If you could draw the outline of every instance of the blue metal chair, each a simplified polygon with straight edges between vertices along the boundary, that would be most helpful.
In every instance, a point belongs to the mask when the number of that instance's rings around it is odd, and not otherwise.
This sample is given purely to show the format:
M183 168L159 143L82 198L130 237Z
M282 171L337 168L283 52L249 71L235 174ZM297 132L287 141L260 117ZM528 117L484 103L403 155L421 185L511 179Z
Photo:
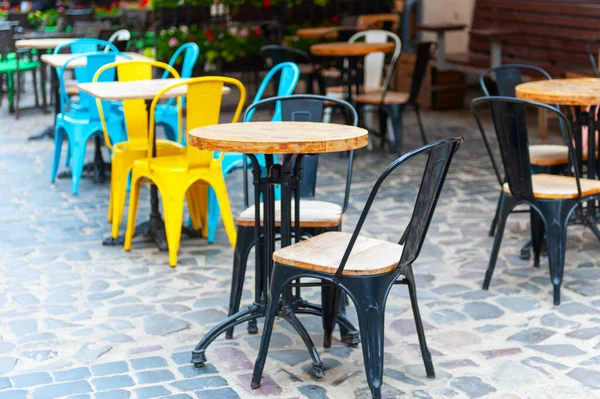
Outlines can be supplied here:
M252 104L259 102L262 98L267 88L274 78L280 75L277 96L289 96L293 93L300 77L300 69L297 64L290 62L286 62L277 65L270 70L261 83ZM208 243L214 243L218 223L219 223L220 210L213 190L209 188L208 213ZM226 153L222 161L222 166L224 177L234 170L243 167L244 158L243 154L237 153ZM275 110L272 121L276 122L282 120L281 109L281 103L276 103ZM244 122L249 122L252 118L254 114L254 109L251 109L246 116ZM265 163L264 156L258 158L263 167ZM215 152L214 156L217 158L221 156L220 152ZM277 198L279 200L279 191L276 192Z
M70 155L72 162L72 193L76 195L83 170L87 143L91 136L102 136L103 131L97 108L94 99L86 93L80 93L80 102L81 108L76 111L72 108L72 104L66 91L64 73L72 62L82 58L86 58L86 66L81 68L77 77L79 83L91 82L96 71L105 64L115 62L116 53L95 52L95 53L78 54L69 59L62 67L57 69L60 91L60 112L56 117L53 162L50 181L54 184L60 159L63 139L66 137L68 141L68 158ZM111 102L107 101L102 103L106 113L110 115L107 119L108 129L113 143L119 142L125 139L122 117L118 114L110 112ZM99 81L114 81L114 76L106 72ZM98 146L96 151L100 151Z
M160 104L156 106L155 118L156 124L162 126L168 139L172 141L177 141L178 133L178 117L177 106L174 102L174 99L170 99L166 104ZM180 78L190 78L200 54L200 47L195 43L186 43L178 48L169 61L169 66L174 66L183 53L183 57ZM181 134L181 143L184 147L186 143L185 134ZM171 76L166 70L162 77L163 80ZM185 109L185 96L182 100L182 109Z

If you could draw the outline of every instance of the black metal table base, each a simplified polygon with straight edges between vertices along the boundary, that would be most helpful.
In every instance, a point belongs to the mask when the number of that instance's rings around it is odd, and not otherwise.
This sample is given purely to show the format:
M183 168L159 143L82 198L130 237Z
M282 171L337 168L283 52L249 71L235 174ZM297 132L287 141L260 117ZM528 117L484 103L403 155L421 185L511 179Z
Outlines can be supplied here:
M52 126L48 126L43 130L39 133L28 137L28 140L32 141L34 140L38 140L46 138L54 139L54 127Z
M157 213L152 212L148 221L138 224L135 228L134 233L134 237L142 235L151 239L156 245L160 251L167 251L168 249L164 224L161 216L159 212ZM123 245L125 237L121 236L117 238L109 237L103 241L103 245L112 246L119 245Z
M288 322L296 331L302 339L310 354L313 364L311 374L318 379L324 376L323 364L313 342L305 328L296 316L298 314L306 314L322 316L322 310L320 306L308 302L304 300L298 300L291 304L284 303L284 301L280 299L280 308L278 312L278 317L282 318ZM232 327L248 322L250 327L252 321L256 327L256 319L265 317L266 307L266 303L256 303L225 319L209 332L200 342L192 352L192 357L191 362L197 367L202 367L207 360L205 352L208 346L220 335ZM360 343L359 335L356 329L348 319L340 315L338 318L338 323L346 328L350 332L342 339L348 346L355 347ZM258 333L258 328L257 330L251 333Z

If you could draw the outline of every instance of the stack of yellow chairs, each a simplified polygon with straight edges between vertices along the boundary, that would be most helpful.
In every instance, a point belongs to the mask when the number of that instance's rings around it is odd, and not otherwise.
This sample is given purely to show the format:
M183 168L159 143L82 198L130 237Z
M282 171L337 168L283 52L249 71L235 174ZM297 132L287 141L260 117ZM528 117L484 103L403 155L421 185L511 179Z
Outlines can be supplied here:
M225 77L199 77L176 83L162 90L151 103L146 153L146 158L133 161L129 209L125 239L125 250L130 250L134 233L140 185L147 179L157 186L162 198L166 235L169 252L169 264L175 267L180 242L184 203L187 195L188 205L194 228L198 228L207 217L206 199L208 186L212 187L216 194L227 235L231 245L235 246L236 232L224 178L222 173L221 162L224 152L219 159L214 159L213 152L188 146L176 155L152 157L152 144L154 140L155 128L154 115L157 103L168 91L183 85L187 85L186 104L188 110L186 120L186 135L191 130L199 127L218 124L220 115L224 86L233 86L239 90L239 98L232 122L237 122L246 100L246 89L239 80Z
M148 136L148 114L145 100L139 99L123 101L124 114L128 140L113 145L109 137L101 100L96 99L100 117L102 123L106 145L112 152L111 177L111 185L108 215L108 221L113 223L111 235L115 241L118 236L124 210L128 177L135 161L146 157L149 145ZM162 71L168 71L174 79L180 77L177 71L168 64L156 61L138 60L111 63L106 65L99 69L93 78L93 82L97 82L101 74L111 69L116 69L119 81L151 80L153 67ZM157 156L175 155L185 153L185 148L176 142L165 140L156 140ZM179 118L179 125L181 128L181 99L178 98Z

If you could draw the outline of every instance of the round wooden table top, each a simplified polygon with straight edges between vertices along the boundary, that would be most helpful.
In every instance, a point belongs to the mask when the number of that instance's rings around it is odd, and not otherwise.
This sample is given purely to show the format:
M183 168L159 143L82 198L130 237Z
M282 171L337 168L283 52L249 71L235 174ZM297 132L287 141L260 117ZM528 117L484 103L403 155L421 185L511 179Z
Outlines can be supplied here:
M368 133L365 129L352 126L318 122L249 122L247 123L236 123L222 124L192 129L189 134L189 142L193 146L203 149L216 151L267 154L308 154L347 151L368 146Z
M600 78L570 78L566 79L541 80L519 84L516 88L516 96L522 99L554 105L586 106L600 104Z
M336 42L332 43L324 43L312 45L310 49L312 54L319 56L365 56L371 53L380 52L388 53L393 52L395 48L395 44L389 42L375 43L357 42L353 43L345 42Z
M23 48L36 49L43 50L54 49L62 44L72 42L75 38L40 38L36 39L27 39L17 40L14 45L18 48Z
M314 27L312 28L302 28L297 30L296 35L300 38L310 39L331 38L336 38L338 34L337 33L337 27Z

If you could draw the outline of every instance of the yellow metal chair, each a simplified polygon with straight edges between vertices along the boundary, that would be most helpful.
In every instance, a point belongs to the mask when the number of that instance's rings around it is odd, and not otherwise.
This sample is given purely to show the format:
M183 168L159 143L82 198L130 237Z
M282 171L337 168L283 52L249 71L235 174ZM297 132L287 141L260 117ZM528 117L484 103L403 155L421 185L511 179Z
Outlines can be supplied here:
M123 142L112 144L108 133L101 99L95 99L104 131L104 136L107 146L112 152L111 177L111 186L108 215L108 221L112 223L112 238L117 239L124 211L128 176L135 160L146 158L148 146L148 114L146 104L146 100L142 99L127 100L123 101L124 114L128 140ZM180 78L178 72L168 64L156 61L140 60L133 60L107 64L98 70L92 81L97 82L102 73L115 67L120 81L152 80L152 68L160 68L162 77L163 70L169 72L173 78ZM157 155L162 156L179 154L185 152L185 148L176 142L167 140L157 140ZM181 131L181 101L178 97L178 115L179 131Z
M152 144L155 124L153 116L158 102L163 95L173 88L184 85L188 85L186 97L188 113L186 123L186 131L199 127L218 124L219 120L224 85L234 86L239 90L240 96L232 122L237 122L246 100L246 89L239 80L225 77L201 77L177 83L162 90L153 100L150 110L151 114L147 155L147 159L134 161L127 225L125 237L125 250L130 250L135 226L140 187L143 179L149 179L157 186L162 198L166 235L169 252L169 264L175 267L180 242L184 200L187 195L190 214L195 229L206 217L206 203L207 187L211 186L216 194L227 235L232 247L235 246L236 234L234 221L231 211L221 164L224 153L217 159L213 159L213 151L199 149L188 145L184 154L160 157L152 157Z

